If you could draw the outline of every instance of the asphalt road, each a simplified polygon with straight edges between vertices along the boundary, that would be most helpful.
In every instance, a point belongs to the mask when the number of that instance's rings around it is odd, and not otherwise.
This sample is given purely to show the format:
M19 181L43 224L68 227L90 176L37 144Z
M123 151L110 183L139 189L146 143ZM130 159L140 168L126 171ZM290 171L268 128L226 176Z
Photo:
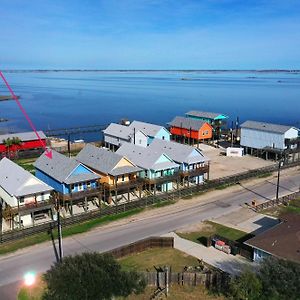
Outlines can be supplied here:
M166 210L164 214L154 215L145 219L139 218L133 221L123 225L100 228L84 234L64 239L63 243L64 251L64 255L66 255L88 251L98 251L102 252L151 236L158 236L175 230L186 225L197 223L203 220L218 217L238 209L246 202L251 202L254 198L268 200L274 198L276 189L276 178L254 186L243 187L238 191L231 193L226 193L213 199L208 203L201 203L201 199L191 207L186 208L182 208L176 211ZM29 271L42 272L46 271L56 259L51 242L38 245L1 257L0 260L0 299L15 299L15 291L17 286L25 273ZM280 195L288 194L299 190L300 178L300 174L283 177L280 184Z

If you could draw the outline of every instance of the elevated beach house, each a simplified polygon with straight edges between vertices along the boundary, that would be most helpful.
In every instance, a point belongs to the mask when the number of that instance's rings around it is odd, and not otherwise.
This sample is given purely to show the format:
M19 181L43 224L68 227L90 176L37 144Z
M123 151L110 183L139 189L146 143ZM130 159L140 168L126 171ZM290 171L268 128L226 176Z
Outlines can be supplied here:
M199 142L206 140L211 139L213 134L213 129L211 125L205 121L199 120L183 117L177 116L169 123L168 123L170 127L170 131L172 135L174 140L179 142L186 143L191 144L189 145L199 144Z
M16 227L28 226L32 226L37 218L43 218L48 215L52 215L52 210L53 204L50 200L50 193L54 189L18 165L7 158L3 158L0 162L0 200L3 211L2 211L4 219L9 223L10 230Z
M117 200L118 194L128 198L126 200L130 201L130 192L137 187L137 172L142 170L125 157L116 153L103 148L99 148L88 143L79 153L76 158L79 162L88 167L100 176L99 183L102 188L104 199L110 201L113 195L115 196L115 200Z
M246 154L256 155L265 157L266 159L270 158L274 158L276 159L282 157L287 150L291 152L291 153L299 147L299 134L300 130L296 127L263 122L251 121L247 121L241 124L241 136L240 143L244 148Z
M82 198L94 192L97 193L97 183L99 176L89 168L85 166L73 158L69 158L57 152L52 150L53 156L50 160L45 154L45 153L40 156L34 164L36 170L35 172L35 176L55 189L54 190L58 192L61 199L64 200L73 200Z
M136 165L142 169L142 171L138 172L138 176L144 180L146 189L150 191L154 191L156 194L156 190L165 192L171 190L173 187L172 183L175 177L174 175L179 169L179 165L172 160L168 155L160 151L158 152L152 150L148 147L143 147L133 144L125 143L115 152L126 157Z
M112 123L103 131L104 137L105 146L113 150L115 150L119 147L125 142L135 144L141 146L146 147L155 139L170 140L170 133L165 127L158 125L138 121L134 121L128 126Z
M12 157L18 151L30 150L43 149L43 146L34 131L31 132L21 132L17 133L0 135L0 155L3 156ZM39 135L45 146L46 144L46 138L45 134L41 131L38 131L38 135Z
M225 129L227 125L228 116L224 114L212 112L198 111L190 111L186 113L186 117L194 119L203 121L209 123L213 128L214 133L217 138L219 137L223 129Z
M181 144L171 141L165 141L156 139L149 145L149 149L154 152L160 153L164 153L178 164L183 183L187 183L192 182L198 184L203 183L205 179L209 179L209 159L203 155L203 153L198 149L191 146Z

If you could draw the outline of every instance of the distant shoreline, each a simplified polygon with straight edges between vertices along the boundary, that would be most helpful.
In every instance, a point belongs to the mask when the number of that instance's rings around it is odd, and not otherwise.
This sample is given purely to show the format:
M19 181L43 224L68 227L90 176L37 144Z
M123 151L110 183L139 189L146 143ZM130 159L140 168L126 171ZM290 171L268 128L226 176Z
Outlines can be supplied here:
M129 72L127 73L134 72L179 72L192 73L196 72L211 73L234 73L232 72L239 73L289 73L296 74L300 73L300 70L294 69L296 70L288 69L268 69L246 70L238 70L232 69L228 70L216 69L207 70L203 69L160 69L162 70L156 69L113 69L109 70L95 69L21 69L23 70L15 69L7 69L2 72L11 73L37 73L60 72L104 72L102 73L109 72Z

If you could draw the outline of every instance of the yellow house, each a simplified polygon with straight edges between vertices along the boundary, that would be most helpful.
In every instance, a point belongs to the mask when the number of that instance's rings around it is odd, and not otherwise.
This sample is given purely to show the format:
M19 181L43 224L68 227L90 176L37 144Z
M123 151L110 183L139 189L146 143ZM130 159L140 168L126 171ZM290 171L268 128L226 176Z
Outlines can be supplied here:
M99 175L100 175L99 184L107 184L112 187L116 187L130 182L135 180L137 172L142 170L125 157L113 152L103 148L99 148L93 145L88 144L80 151L76 158L77 160L91 169Z

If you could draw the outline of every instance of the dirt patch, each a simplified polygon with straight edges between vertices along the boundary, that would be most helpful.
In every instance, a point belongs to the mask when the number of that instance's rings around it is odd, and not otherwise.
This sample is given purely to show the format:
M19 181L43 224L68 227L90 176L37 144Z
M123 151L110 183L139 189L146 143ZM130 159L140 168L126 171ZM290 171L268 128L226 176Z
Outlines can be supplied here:
M214 230L213 226L211 224L200 222L202 223L192 224L188 226L185 226L185 227L178 230L177 231L177 232L182 233L189 233L201 231L209 232L213 232Z

